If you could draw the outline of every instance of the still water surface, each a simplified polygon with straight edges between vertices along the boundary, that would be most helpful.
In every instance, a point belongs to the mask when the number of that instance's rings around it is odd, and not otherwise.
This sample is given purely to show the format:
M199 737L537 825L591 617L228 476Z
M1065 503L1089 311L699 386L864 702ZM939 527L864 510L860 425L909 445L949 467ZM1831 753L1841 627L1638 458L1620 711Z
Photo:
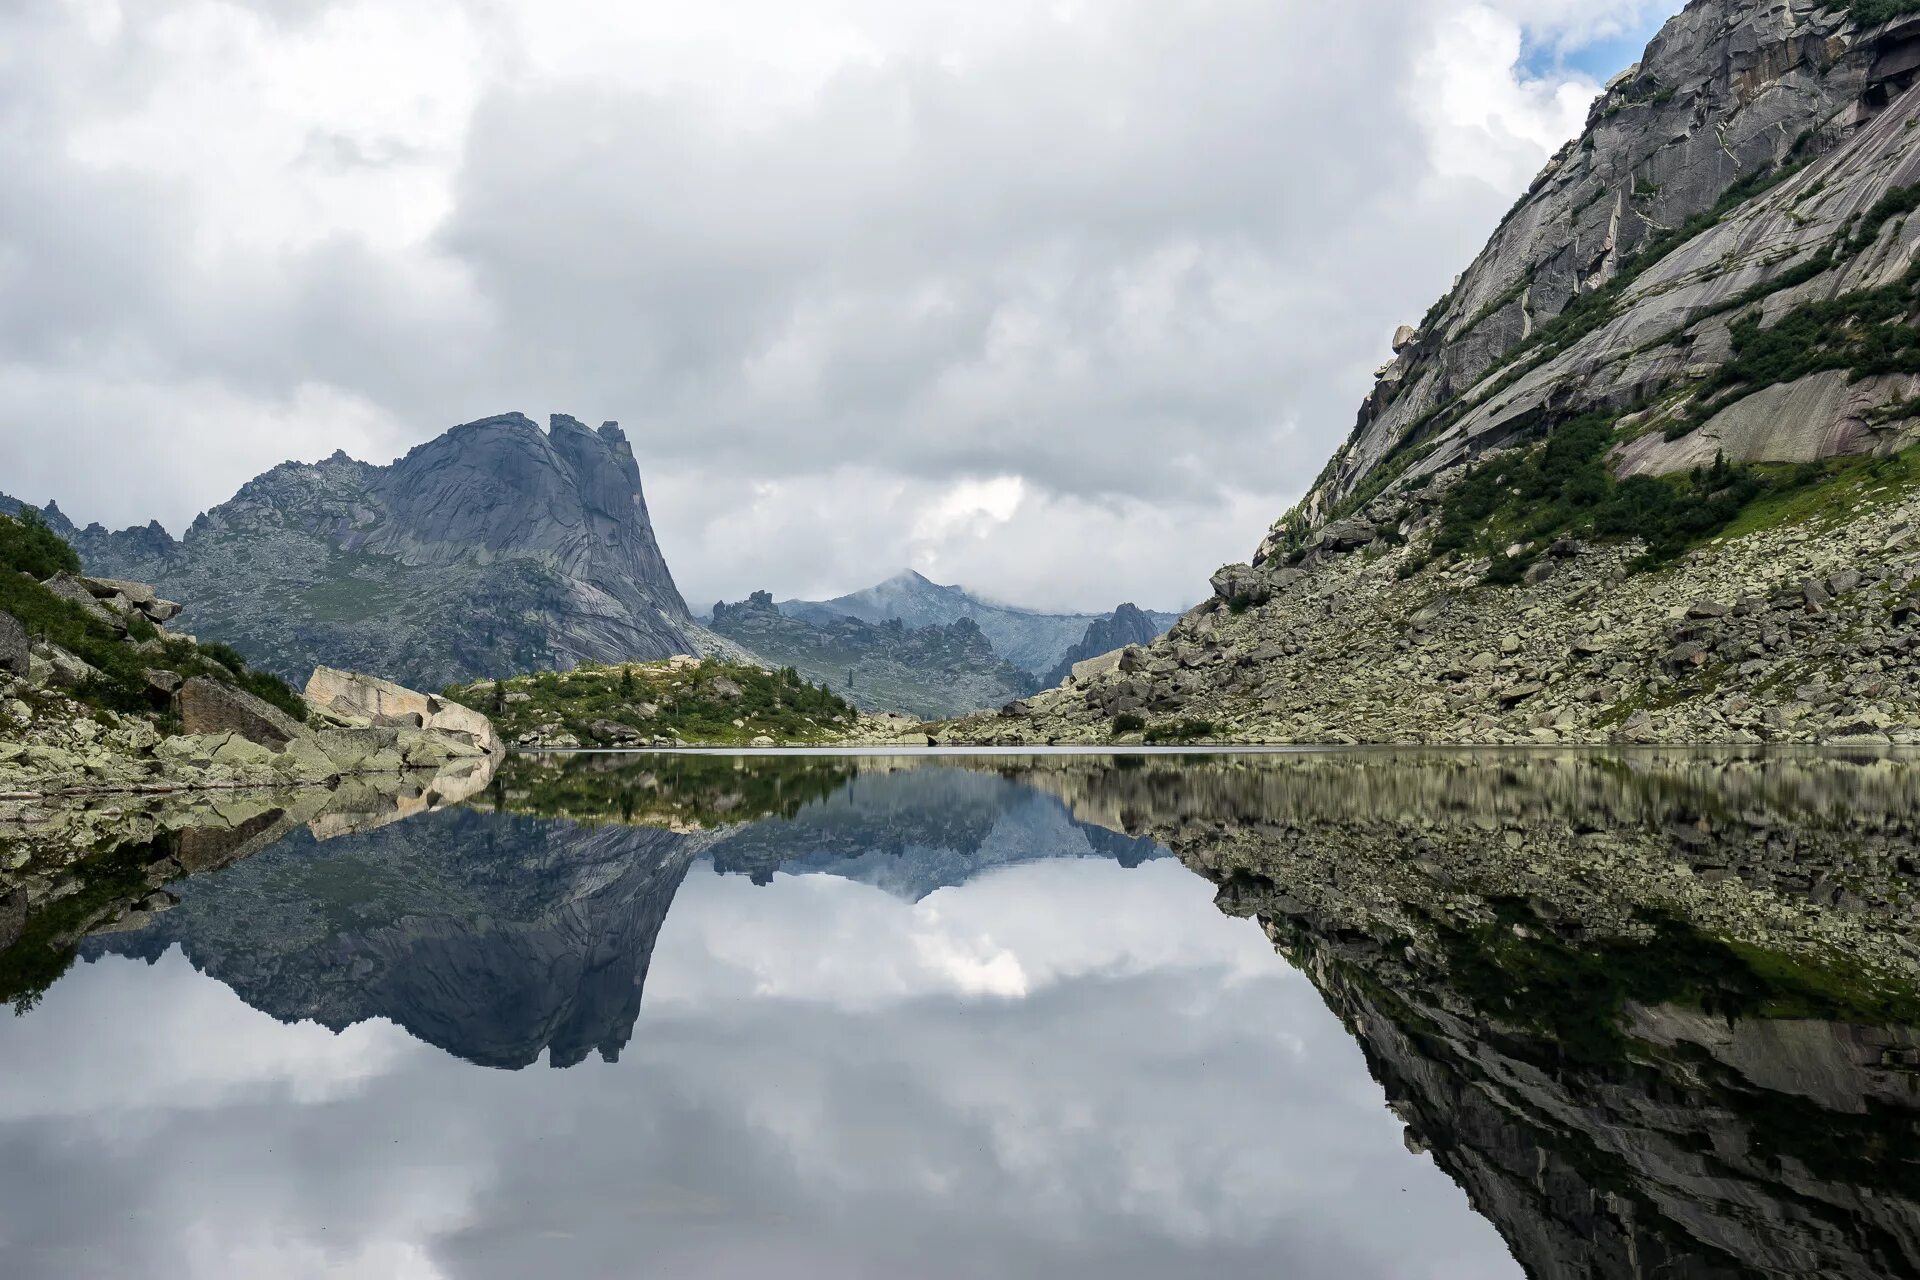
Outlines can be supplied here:
M753 1277L1364 1277L1920 1275L1920 927L1911 893L1920 871L1920 764L1876 758L1640 754L1356 753L1250 757L703 758L634 756L518 759L470 802L379 827L258 820L197 863L178 834L42 877L76 901L110 883L93 865L213 865L167 884L174 905L71 937L30 925L6 960L19 1015L0 1024L0 1272L11 1277Z

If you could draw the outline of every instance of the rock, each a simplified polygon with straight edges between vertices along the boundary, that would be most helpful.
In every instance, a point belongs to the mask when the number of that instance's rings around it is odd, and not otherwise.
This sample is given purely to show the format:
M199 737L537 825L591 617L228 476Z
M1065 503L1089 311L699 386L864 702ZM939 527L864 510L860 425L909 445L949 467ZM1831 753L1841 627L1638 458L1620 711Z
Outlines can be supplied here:
M1231 564L1221 568L1212 576L1210 583L1217 598L1233 607L1255 607L1269 603L1273 594L1272 585L1265 576L1248 564Z
M1727 606L1711 601L1699 601L1688 608L1687 617L1702 620L1721 619L1731 615L1732 609Z
M31 670L29 637L25 627L14 615L0 610L0 671L5 671L23 677L30 676Z
M101 673L90 664L58 645L41 644L32 656L45 660L45 669L35 668L29 678L38 685L67 689L74 689L101 677Z
M1074 664L1071 669L1071 677L1082 684L1092 681L1100 676L1120 669L1123 651L1115 651L1094 657Z
M1846 594L1858 589L1862 581L1862 574L1857 569L1844 569L1829 576L1826 581L1827 590L1834 596Z
M171 670L150 668L143 671L143 677L150 691L164 698L169 698L179 690L185 679L180 674Z
M1523 643L1518 635L1510 633L1503 636L1499 643L1499 648L1502 655L1511 656L1518 654L1523 649Z
M1015 700L1003 705L998 714L1002 719L1021 719L1030 717L1033 713L1031 705L1023 700Z
M174 697L183 732L190 735L235 733L256 744L276 750L307 731L297 721L254 695L219 683L206 677L196 676L184 681Z
M434 694L424 694L386 680L323 666L315 668L304 693L309 703L332 714L356 717L376 724L381 717L417 717L417 727L464 738L484 755L493 753L502 748L491 721L478 712Z
M1497 696L1498 701L1505 707L1513 707L1533 697L1544 690L1544 686L1534 682L1527 682L1509 688L1500 692Z
M771 747L776 745L773 738L763 735L758 735L752 739L750 745L757 748Z
M1807 607L1823 607L1832 599L1823 581L1807 580L1801 585L1801 598Z
M744 688L727 676L718 676L707 683L706 689L716 697L729 701L736 700L744 696Z
M91 577L83 577L78 580L98 599L109 602L117 600L123 602L121 608L138 612L152 622L164 623L178 616L183 608L180 604L159 598L151 585L127 580Z
M1556 566L1551 559L1541 559L1528 566L1522 576L1523 584L1530 586L1537 586L1551 579L1554 575Z
M592 722L589 727L590 736L600 742L610 744L629 744L641 741L646 736L641 731L630 726L602 718Z
M1667 665L1678 668L1704 666L1709 659L1710 653L1708 646L1698 641L1688 641L1672 648L1664 654L1663 660Z
M1414 344L1418 337L1418 331L1411 326L1403 324L1397 328L1392 340L1392 349L1396 356Z
M61 572L46 580L42 585L54 595L75 605L90 618L117 631L125 632L125 621L99 602L81 579L69 573Z
M1372 523L1364 519L1353 517L1327 525L1314 536L1310 545L1331 553L1337 553L1364 548L1377 540L1378 532Z

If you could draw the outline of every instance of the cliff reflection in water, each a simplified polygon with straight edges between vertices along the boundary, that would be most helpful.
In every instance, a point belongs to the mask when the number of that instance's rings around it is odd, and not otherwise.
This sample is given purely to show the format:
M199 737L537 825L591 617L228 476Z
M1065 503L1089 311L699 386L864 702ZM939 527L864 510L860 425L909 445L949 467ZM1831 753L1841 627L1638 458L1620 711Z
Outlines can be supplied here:
M1170 852L1217 884L1223 910L1254 917L1346 1023L1415 1150L1430 1151L1535 1276L1911 1275L1920 1273L1920 933L1912 895L1920 868L1920 764L1873 757L1434 752L1240 757L735 758L650 756L515 760L471 806L318 845L299 833L214 875L174 885L183 901L139 932L91 940L89 951L157 956L173 944L259 1009L336 1026L383 1016L456 1055L495 1067L615 1056L635 1031L649 959L675 893L696 861L764 883L779 869L853 877L912 900L995 867L1067 855L1138 861Z

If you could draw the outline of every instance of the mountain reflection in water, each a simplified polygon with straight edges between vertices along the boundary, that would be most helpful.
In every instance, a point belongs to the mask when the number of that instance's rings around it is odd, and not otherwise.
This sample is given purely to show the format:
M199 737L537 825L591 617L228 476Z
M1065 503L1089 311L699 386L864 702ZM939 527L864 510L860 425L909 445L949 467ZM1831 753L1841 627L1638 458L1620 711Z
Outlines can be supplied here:
M650 1205L637 1221L567 1222L573 1274L622 1274L650 1246L667 1274L1187 1274L1649 1276L1920 1276L1920 764L1878 756L1440 751L1202 757L518 757L469 802L370 831L296 827L216 871L172 881L179 902L133 929L60 942L87 959L0 1034L0 1069L18 1081L115 1035L86 1004L131 975L120 956L151 963L154 1007L186 1006L178 957L299 1035L329 1027L338 1053L406 1054L386 1025L453 1056L430 1066L436 1099L510 1095L593 1170L598 1194ZM0 1258L26 1247L8 1274L105 1275L40 1206L56 1119L86 1128L102 1104L65 1084L37 1111L32 1084L0 1118ZM544 1265L533 1224L469 1209L424 1234L421 1275L509 1275ZM586 1065L545 1086L476 1083L471 1069L618 1060L622 1100ZM537 1159L512 1193L552 1214L564 1176ZM582 1134L591 1112L647 1130L628 1145ZM1265 932L1188 912L1195 893ZM66 900L99 891L78 862ZM1338 1024L1299 999L1298 971ZM716 1088L741 1114L718 1120Z

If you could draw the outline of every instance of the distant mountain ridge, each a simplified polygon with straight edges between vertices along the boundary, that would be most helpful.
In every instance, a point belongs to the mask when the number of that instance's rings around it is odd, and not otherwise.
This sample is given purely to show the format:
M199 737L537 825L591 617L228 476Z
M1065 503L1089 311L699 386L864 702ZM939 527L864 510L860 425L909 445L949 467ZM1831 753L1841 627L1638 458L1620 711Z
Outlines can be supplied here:
M1131 645L1148 645L1166 630L1167 626L1130 602L1121 604L1108 618L1097 619L1089 625L1082 641L1067 652L1050 672L1041 679L1041 687L1051 688L1065 682L1076 664Z
M787 600L777 606L788 616L816 620L829 617L851 617L872 623L898 620L910 629L947 625L965 617L974 621L1001 657L1038 677L1052 671L1068 653L1086 641L1089 627L1110 620L1112 615L1074 613L1054 614L1007 605L982 598L959 586L938 584L910 569L872 587L825 601ZM1178 620L1178 614L1140 611L1160 635Z
M357 461L340 452L316 464L285 462L249 482L230 500L202 514L177 541L156 523L112 534L96 523L77 530L51 502L42 512L96 574L147 582L190 606L182 625L200 636L233 644L258 665L300 682L317 663L373 671L415 686L437 688L459 680L601 660L659 658L695 650L698 631L657 545L632 448L615 422L595 429L556 413L546 431L522 414L511 413L457 426L386 467Z
M973 618L961 618L947 624L910 628L898 619L876 623L823 611L804 617L782 613L768 592L760 591L739 604L716 603L711 629L774 665L794 666L809 682L822 683L863 710L902 712L925 719L940 719L988 708L996 708L1039 688L1032 674L1000 657Z

